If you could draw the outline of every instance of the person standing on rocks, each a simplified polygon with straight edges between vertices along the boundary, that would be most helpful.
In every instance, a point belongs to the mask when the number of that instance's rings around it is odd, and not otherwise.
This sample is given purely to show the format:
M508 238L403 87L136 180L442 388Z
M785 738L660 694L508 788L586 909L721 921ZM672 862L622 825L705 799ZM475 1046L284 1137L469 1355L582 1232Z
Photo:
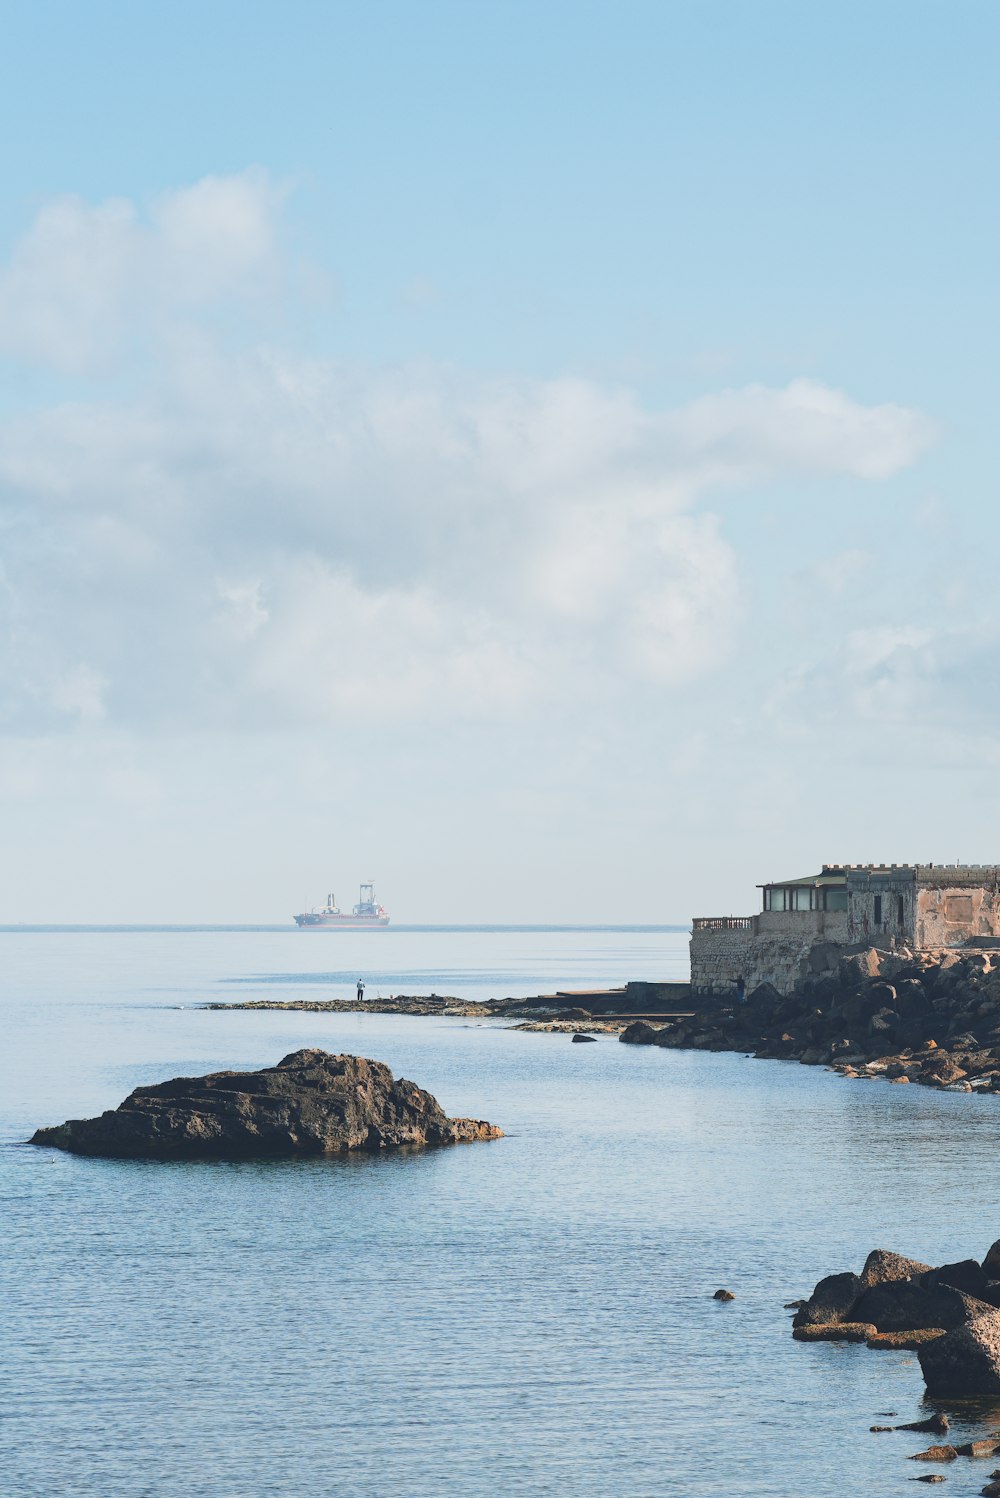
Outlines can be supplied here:
M357 999L359 1003L363 1001L365 986L364 982L359 978L357 982Z
M746 1003L746 985L744 975L739 975L736 980L736 998L737 1004L741 1006Z

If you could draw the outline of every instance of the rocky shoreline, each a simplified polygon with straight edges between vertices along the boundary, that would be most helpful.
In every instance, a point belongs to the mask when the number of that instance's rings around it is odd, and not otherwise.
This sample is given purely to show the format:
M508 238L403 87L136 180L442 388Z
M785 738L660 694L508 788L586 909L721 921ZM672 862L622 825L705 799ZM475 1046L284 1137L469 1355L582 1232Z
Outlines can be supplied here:
M966 1421L979 1408L983 1424L995 1425L996 1403L1000 1395L1000 1241L992 1245L981 1262L971 1259L933 1267L893 1252L875 1248L868 1256L860 1274L848 1271L820 1279L808 1300L794 1303L793 1336L798 1341L864 1342L871 1349L915 1349L930 1401L956 1403ZM980 1438L958 1444L938 1442L908 1456L908 1460L931 1464L950 1463L962 1457L1000 1459L1000 1432L995 1427ZM898 1425L871 1425L870 1432L908 1431L946 1436L950 1428L949 1415L940 1407L927 1418ZM989 1498L1000 1498L1000 1472L995 1471L981 1492ZM944 1479L926 1475L912 1480L930 1482Z
M749 994L743 1005L713 997L698 1001L696 1014L660 1025L641 1020L626 1026L619 1038L626 1043L683 1049L738 1050L766 1059L786 1059L832 1068L848 1078L919 1084L952 1091L1000 1093L1000 949L883 952L871 948L841 956L835 970L806 974L787 997L765 984Z
M356 1013L410 1015L432 1017L479 1018L538 1017L542 1000L506 999L481 1002L431 994L427 995L398 995L385 999L381 998L338 1000L250 1000L235 1002L212 1001L200 1007L217 1011L246 1010L268 1010L322 1013ZM568 1011L563 1008L551 1011L564 1019L579 1011Z

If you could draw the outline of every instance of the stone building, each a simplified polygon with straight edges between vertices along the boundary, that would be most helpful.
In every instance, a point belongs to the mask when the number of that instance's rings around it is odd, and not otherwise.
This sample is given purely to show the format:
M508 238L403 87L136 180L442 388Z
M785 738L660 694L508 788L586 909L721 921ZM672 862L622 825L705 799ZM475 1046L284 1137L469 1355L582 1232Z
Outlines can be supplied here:
M929 865L824 865L818 875L763 884L761 910L754 916L695 918L691 940L691 982L694 993L733 993L738 977L743 976L748 992L764 981L787 993L803 973L832 967L844 952L864 947L926 949L996 944L1000 936L1000 866Z

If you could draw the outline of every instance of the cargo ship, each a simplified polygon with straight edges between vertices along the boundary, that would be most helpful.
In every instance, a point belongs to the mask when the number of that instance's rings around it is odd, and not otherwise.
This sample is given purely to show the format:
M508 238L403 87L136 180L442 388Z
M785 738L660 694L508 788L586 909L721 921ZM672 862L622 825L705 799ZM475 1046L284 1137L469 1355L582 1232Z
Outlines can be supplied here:
M390 918L383 906L375 901L373 883L361 883L358 903L350 914L340 912L333 893L329 894L324 908L295 915L294 921L301 929L382 929L388 926Z

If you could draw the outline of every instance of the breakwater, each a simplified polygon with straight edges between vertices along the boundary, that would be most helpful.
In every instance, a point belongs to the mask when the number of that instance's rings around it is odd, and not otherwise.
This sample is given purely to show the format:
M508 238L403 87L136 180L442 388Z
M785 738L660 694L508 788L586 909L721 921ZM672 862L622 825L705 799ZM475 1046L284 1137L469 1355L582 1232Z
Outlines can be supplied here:
M906 950L884 953L871 948L843 956L836 971L802 978L791 995L780 995L769 985L761 985L741 1003L712 996L701 1000L695 1013L658 1025L639 1020L623 1030L621 1041L669 1048L747 1051L760 1058L785 1059L832 1067L849 1077L990 1093L1000 1093L1000 950L944 950L915 953Z
M377 996L363 999L260 999L210 1002L202 1007L213 1010L272 1010L323 1013L358 1013L448 1017L586 1020L591 1018L625 1023L640 1014L666 1019L691 1012L690 984L682 982L635 981L614 989L561 990L532 997L510 997L478 1001L438 994Z

